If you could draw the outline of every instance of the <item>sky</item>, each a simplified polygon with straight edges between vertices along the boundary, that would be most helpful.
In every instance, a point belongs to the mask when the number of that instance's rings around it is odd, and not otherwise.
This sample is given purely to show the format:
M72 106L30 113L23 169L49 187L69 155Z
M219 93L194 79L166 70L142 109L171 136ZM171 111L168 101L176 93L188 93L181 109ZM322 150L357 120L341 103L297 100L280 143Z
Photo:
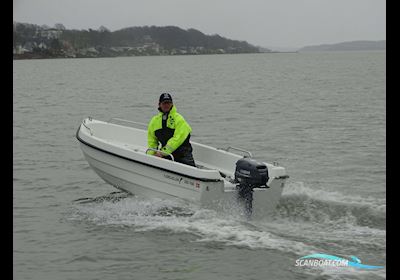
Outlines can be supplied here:
M194 28L208 35L217 34L230 39L239 40L244 40L256 46L282 48L298 48L302 46L336 43L345 41L366 40L386 40L386 0L380 0L141 0L13 0L13 21L53 26L57 23L62 23L68 29L96 29L102 25L113 31L124 27L151 25L162 26L173 25L185 29Z

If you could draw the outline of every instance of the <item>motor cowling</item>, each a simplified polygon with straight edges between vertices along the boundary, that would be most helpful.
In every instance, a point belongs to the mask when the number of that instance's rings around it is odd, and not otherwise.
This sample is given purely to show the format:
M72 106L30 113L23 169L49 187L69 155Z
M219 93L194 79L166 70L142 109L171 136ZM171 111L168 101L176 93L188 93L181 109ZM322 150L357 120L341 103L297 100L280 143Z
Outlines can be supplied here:
M253 190L255 188L259 188L261 187L268 188L267 183L269 179L267 166L263 163L261 163L249 158L242 158L236 162L235 178L236 186L238 191L237 196L238 201L244 206L245 214L247 218L251 218L252 212Z
M236 162L235 181L241 185L245 185L253 187L251 188L263 187L267 187L266 185L269 179L267 166L264 163L258 162L256 160L248 158L242 158Z

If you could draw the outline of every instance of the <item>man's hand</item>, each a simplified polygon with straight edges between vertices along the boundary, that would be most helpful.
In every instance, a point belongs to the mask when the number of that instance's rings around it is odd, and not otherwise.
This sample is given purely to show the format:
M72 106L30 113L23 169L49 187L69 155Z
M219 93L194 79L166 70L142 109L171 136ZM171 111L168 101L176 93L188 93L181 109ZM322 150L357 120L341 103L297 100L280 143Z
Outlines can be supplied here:
M158 151L155 153L155 156L159 157L163 157L162 153Z

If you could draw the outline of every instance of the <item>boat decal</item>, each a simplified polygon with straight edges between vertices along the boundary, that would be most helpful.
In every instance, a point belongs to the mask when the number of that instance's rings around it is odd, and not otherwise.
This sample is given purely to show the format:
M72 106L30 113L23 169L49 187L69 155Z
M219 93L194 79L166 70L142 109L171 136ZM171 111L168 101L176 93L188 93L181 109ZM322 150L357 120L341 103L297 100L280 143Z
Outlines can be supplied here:
M187 185L194 187L195 183L194 181L181 177L177 177L166 173L165 172L163 176L168 179L172 180L181 184L181 183ZM198 188L197 185L199 183L196 183L196 188Z
M194 186L194 181L186 179L184 179L183 182L188 185L193 186Z
M176 177L169 174L164 173L163 176L168 179L178 182L180 185L180 183L182 179L182 177Z

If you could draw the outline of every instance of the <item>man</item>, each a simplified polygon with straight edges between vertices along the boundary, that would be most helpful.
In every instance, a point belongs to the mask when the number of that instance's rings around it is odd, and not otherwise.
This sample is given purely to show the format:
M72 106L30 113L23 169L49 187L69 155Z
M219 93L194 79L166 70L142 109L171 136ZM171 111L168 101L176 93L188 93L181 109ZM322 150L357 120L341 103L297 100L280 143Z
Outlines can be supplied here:
M195 166L195 164L192 153L192 147L189 141L190 137L190 133L192 130L190 126L185 120L176 110L176 108L173 103L171 95L168 93L162 93L159 99L159 106L158 110L160 111L157 115L153 116L148 126L148 147L151 148L157 149L161 142L161 152L150 151L149 153L159 157L164 157L170 159L169 154L173 155L175 161L188 165Z

